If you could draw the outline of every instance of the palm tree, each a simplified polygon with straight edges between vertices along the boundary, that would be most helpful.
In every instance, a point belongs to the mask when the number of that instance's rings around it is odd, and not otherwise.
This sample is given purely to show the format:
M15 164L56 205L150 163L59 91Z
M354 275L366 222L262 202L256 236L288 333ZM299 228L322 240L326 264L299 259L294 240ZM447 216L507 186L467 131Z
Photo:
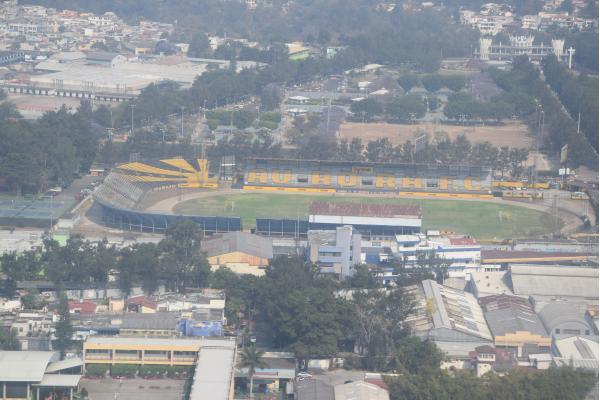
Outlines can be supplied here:
M243 368L248 368L248 375L250 378L250 396L253 397L253 378L257 368L266 368L266 363L262 359L263 354L264 356L264 351L260 350L253 344L243 349L240 354L241 360L240 366Z

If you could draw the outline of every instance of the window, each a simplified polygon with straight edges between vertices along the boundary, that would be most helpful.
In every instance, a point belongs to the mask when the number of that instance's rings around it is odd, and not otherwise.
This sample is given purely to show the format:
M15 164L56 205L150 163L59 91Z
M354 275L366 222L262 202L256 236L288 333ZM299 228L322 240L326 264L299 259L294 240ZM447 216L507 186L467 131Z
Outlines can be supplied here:
M565 334L574 335L578 335L582 332L580 330L576 329L564 329L563 332Z
M373 180L371 179L362 179L361 182L362 185L373 185Z
M298 177L297 179L298 183L308 183L308 178L306 177Z
M590 335L590 331L589 330L585 330L585 335L589 335L588 336Z
M555 329L555 334L560 334L560 329L558 328Z

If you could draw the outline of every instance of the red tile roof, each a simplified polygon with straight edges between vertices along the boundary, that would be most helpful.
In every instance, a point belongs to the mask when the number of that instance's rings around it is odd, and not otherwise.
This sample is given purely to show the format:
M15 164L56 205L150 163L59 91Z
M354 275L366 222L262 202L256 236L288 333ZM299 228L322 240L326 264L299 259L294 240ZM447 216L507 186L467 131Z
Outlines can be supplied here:
M146 296L142 295L140 296L132 297L127 300L127 304L130 305L140 305L148 308L155 309L157 308L157 304Z
M69 309L70 311L77 312L81 314L94 314L96 310L97 306L97 304L91 301L74 301L70 300L68 303Z
M451 245L463 246L470 245L475 245L478 243L472 238L466 237L462 237L460 238L449 238Z
M311 215L324 215L347 216L380 217L421 217L421 207L413 205L368 204L364 203L349 203L327 202L313 201L310 205L309 211Z

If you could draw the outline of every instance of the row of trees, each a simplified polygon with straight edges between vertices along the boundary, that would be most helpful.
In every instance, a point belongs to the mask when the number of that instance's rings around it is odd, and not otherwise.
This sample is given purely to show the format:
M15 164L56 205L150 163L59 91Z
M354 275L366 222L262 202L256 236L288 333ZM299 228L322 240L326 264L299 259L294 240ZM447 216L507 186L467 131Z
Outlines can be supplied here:
M444 114L447 118L454 119L463 119L467 120L480 118L481 119L493 119L498 121L513 117L517 117L522 118L532 114L536 111L536 103L534 98L522 92L514 92L514 91L495 96L488 102L483 102L477 101L470 95L466 93L459 93L453 94L448 97L448 101L444 108Z
M465 77L461 75L456 75L426 74L421 76L412 73L408 73L399 77L398 82L403 89L408 92L414 87L421 85L429 92L436 92L442 88L445 87L455 92L458 92L466 86L467 81Z
M94 159L100 134L92 123L93 119L90 103L83 102L76 112L72 112L64 107L55 112L48 112L36 122L30 122L22 119L11 103L0 104L0 177L3 177L7 186L18 193L24 192L35 193L51 185L65 186L71 183L77 173L87 171Z
M127 296L133 287L139 285L148 294L155 292L161 282L170 290L182 292L188 287L206 287L209 283L210 268L205 257L199 250L201 233L197 225L189 221L185 220L170 227L164 239L158 244L140 244L118 250L105 242L93 243L83 241L81 237L74 236L63 246L52 240L45 240L43 250L25 252L21 254L7 253L0 256L0 270L5 275L0 292L5 296L14 296L18 281L46 279L53 282L59 289L67 284L81 284L99 287L103 287L108 283L110 274L116 276L120 287Z
M524 164L528 157L529 153L527 149L503 147L499 148L493 146L488 142L471 144L464 135L460 135L453 140L449 139L446 134L440 133L432 137L428 137L423 149L415 152L414 142L410 141L395 146L387 138L370 141L365 146L358 137L351 140L342 139L339 143L316 136L310 136L305 144L299 148L297 154L298 158L309 159L379 162L386 163L425 163L447 165L465 165L488 166L503 175L508 174L514 177L520 176L524 170Z
M598 151L598 134L599 130L598 119L599 106L598 99L598 78L588 76L581 74L577 76L571 73L564 64L559 63L556 57L552 56L543 60L542 65L544 74L546 81L558 95L561 102L569 112L572 118L576 120L580 114L580 128L594 148Z
M490 70L490 72L498 86L508 92L524 92L535 97L544 112L545 119L544 144L548 152L558 154L564 144L568 144L568 162L571 167L586 165L593 169L597 167L598 159L585 136L577 134L577 124L564 110L559 100L554 96L552 92L540 78L539 70L529 62L527 58L523 56L516 58L513 62L513 67L511 71ZM537 130L537 118L530 118L529 122L532 131Z
M366 122L372 121L374 117L380 116L385 120L389 122L404 122L419 119L423 117L427 111L426 102L421 95L415 94L408 94L401 96L397 96L386 101L380 101L373 98L369 98L358 101L351 104L351 110L356 119Z

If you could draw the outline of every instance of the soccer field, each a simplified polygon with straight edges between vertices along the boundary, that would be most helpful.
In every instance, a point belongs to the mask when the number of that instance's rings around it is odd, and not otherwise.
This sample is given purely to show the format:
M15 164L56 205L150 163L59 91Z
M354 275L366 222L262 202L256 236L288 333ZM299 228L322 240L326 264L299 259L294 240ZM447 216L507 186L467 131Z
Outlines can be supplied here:
M552 219L546 213L522 207L481 201L436 200L382 198L338 195L273 194L260 193L246 193L242 194L220 195L195 199L182 202L175 207L175 212L183 214L233 216L241 216L245 230L255 226L255 218L307 218L309 205L312 200L346 202L364 202L386 204L419 204L422 208L424 230L431 229L448 230L471 235L479 239L489 239L524 238L552 232Z

